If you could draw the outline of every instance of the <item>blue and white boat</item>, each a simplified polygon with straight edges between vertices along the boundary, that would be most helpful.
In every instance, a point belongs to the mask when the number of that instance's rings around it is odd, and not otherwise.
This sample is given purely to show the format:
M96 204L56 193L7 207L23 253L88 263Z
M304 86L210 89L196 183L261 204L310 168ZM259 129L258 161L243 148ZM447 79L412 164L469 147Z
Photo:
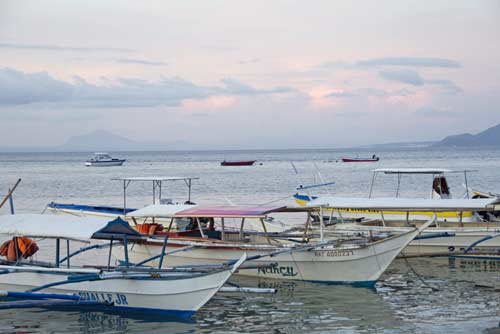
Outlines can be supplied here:
M144 312L148 314L171 315L183 317L189 317L211 299L246 259L246 254L238 260L216 266L198 266L187 268L168 268L144 266L151 260L159 258L161 264L165 255L166 238L164 238L164 247L160 254L135 265L129 262L127 244L145 242L145 237L130 227L128 223L118 218L112 221L94 217L61 216L33 214L0 215L0 236L14 237L10 243L17 249L6 259L0 259L0 302L5 298L9 300L0 303L0 309L31 307L74 307L78 308L91 307L103 308L111 311ZM24 239L33 245L34 241L26 237L55 240L55 262L40 261L32 255L39 249L37 248L26 257L17 239ZM85 260L85 266L74 265L74 256L100 247L109 247L108 266L96 265ZM115 266L110 263L112 250L119 243L124 251L122 264ZM100 243L81 248L70 253L70 242L88 242L92 240L108 240L108 243ZM17 303L10 302L11 298L23 300Z
M85 164L87 166L100 167L121 166L127 160L125 159L121 159L113 158L107 153L101 152L97 152L94 157L86 161Z

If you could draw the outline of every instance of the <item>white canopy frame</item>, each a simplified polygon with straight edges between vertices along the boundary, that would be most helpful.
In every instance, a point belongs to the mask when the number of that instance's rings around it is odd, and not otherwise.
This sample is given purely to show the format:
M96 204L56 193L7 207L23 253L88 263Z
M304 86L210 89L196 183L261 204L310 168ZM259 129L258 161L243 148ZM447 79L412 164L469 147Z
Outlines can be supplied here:
M157 203L156 202L156 191L158 188L158 202L161 203L162 195L162 183L172 181L184 181L188 189L188 198L187 202L191 202L192 180L198 180L200 177L176 177L154 176L148 177L133 177L111 178L114 180L122 181L123 185L123 209L124 215L126 212L126 201L127 203L126 195L127 189L132 181L152 182L152 194L153 204Z
M396 198L398 198L401 186L402 175L406 174L415 175L425 174L426 175L432 175L432 181L437 176L443 176L444 174L457 173L463 173L464 177L466 192L466 198L470 198L468 183L467 173L473 172L477 172L477 170L456 170L441 168L381 168L371 171L373 172L369 195L368 197L372 199L374 185L377 173L392 174L397 174L397 181ZM442 194L441 182L439 185ZM431 197L433 190L431 185Z

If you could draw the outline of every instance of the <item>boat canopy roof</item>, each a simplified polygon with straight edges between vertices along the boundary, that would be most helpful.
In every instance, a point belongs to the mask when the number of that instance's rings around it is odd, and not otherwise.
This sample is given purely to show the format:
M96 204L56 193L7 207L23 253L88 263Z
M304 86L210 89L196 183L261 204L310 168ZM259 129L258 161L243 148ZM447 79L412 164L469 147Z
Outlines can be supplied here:
M334 197L320 197L309 202L306 206L313 207L325 207L337 209L364 209L373 210L396 211L429 211L433 212L452 211L487 211L500 209L500 199L496 198L480 199L421 199L399 198L356 198Z
M178 177L158 176L148 176L144 177L126 177L112 178L112 180L131 181L168 181L187 180L192 180L199 179L199 177Z
M387 174L434 174L453 173L474 172L477 170L456 170L441 168L382 168L378 169L375 169L372 171L376 173L381 172Z
M116 239L120 236L126 235L130 239L142 239L143 237L126 222L119 218L112 220L96 217L84 217L68 215L32 214L16 214L14 215L0 215L0 235L19 236L59 239L67 239L87 242L91 239L109 239L112 237Z
M150 217L155 218L171 218L175 216L179 212L189 209L193 209L197 205L178 204L174 205L170 204L153 204L137 210L127 213L126 216L134 217L139 218L146 218Z
M285 206L275 206L265 205L261 206L257 205L234 205L224 206L217 205L213 206L199 206L181 211L176 214L175 217L207 217L230 218L264 218L267 214L280 211L286 208Z

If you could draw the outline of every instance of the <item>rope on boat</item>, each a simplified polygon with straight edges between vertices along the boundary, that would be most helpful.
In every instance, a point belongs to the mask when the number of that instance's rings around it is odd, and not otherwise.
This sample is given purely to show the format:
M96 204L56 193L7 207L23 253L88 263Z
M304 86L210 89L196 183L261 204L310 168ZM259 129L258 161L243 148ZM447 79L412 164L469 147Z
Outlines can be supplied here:
M409 268L412 273L420 280L423 285L429 288L433 291L439 291L441 290L437 288L433 286L432 286L425 281L410 264L407 257L403 257L404 260L406 264ZM401 253L403 253L402 251Z

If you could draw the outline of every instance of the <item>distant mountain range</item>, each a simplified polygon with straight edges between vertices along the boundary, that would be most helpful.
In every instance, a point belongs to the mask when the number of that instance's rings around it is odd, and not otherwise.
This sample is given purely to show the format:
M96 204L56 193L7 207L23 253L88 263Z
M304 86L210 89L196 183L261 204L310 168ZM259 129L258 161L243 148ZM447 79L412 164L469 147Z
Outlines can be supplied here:
M475 135L467 133L456 135L447 136L442 140L431 145L431 147L464 147L481 146L485 146L500 147L500 124L495 126L487 129Z
M122 136L117 135L104 130L97 130L90 133L69 138L64 144L56 148L59 151L131 151L160 151L171 150L188 149L192 146L188 143L183 141L177 141L169 143L153 142L140 142L131 140Z
M109 151L158 151L181 150L200 150L200 146L184 141L178 141L166 143L156 142L142 142L131 140L125 137L114 134L104 130L97 130L90 133L71 137L63 144L59 146L35 147L0 147L0 152L86 152ZM477 146L500 147L500 124L474 135L468 133L448 136L439 141L403 142L395 143L377 144L355 147L358 149L381 150L402 149L432 148L453 147L473 147Z
M64 144L57 146L32 146L10 147L0 147L0 152L87 152L118 151L157 151L180 150L187 150L192 149L193 145L184 141L178 141L166 143L156 142L144 142L134 141L122 136L120 136L104 130L97 130L86 134L70 137Z

